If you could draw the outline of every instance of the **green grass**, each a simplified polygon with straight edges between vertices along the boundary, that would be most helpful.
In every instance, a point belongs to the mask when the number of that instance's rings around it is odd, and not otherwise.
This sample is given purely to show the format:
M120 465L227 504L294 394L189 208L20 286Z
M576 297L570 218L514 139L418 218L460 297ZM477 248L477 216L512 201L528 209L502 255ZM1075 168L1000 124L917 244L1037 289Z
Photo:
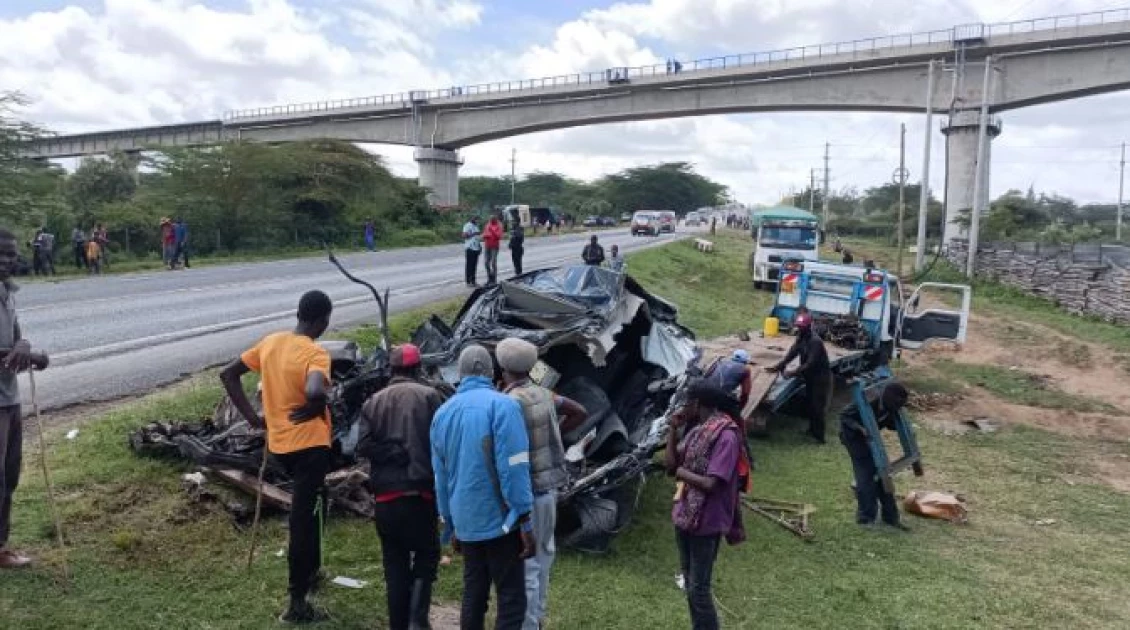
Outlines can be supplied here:
M1040 408L1070 410L1082 412L1119 412L1117 408L1098 400L1084 396L1064 392L1048 382L1044 377L1020 370L1015 370L993 365L969 364L944 360L933 363L932 367L943 379L955 379L979 387L1008 402Z
M727 627L961 628L974 627L1120 627L1130 623L1130 608L1122 586L1130 579L1130 544L1125 540L1124 516L1130 508L1130 497L1091 483L1062 484L1059 476L1078 473L1087 451L1086 443L1033 430L1008 428L991 436L948 437L920 431L929 477L922 481L900 478L901 488L953 489L969 497L973 524L963 527L911 518L913 534L861 531L854 525L848 461L840 448L806 446L784 432L754 446L756 453L755 494L816 504L816 541L807 545L774 525L746 513L749 542L721 551L714 584ZM286 544L281 517L266 518L257 559L250 573L244 570L250 535L235 529L219 505L192 505L177 479L190 468L182 464L134 457L123 439L130 428L155 420L194 419L208 415L220 391L211 378L192 383L177 396L160 395L86 425L74 442L50 432L52 469L65 520L74 580L65 592L57 582L59 554L51 548L49 516L35 456L28 456L26 481L16 496L14 542L43 559L39 569L5 574L0 597L0 617L13 629L272 628L285 592L285 561L273 555ZM673 583L677 562L669 516L671 481L656 475L648 480L632 525L616 539L611 555L595 557L562 552L554 572L550 613L554 628L664 628L689 626L685 603ZM329 587L323 597L337 619L325 628L385 627L379 545L370 522L341 517L330 520L326 548L327 572L367 580L371 585L359 591ZM459 559L442 570L435 594L439 602L457 602L460 592ZM1040 528L1034 521L1051 518L1058 524Z
M761 328L761 322L773 300L771 292L756 292L751 289L751 277L747 262L753 244L745 233L720 230L716 236L708 238L716 245L714 253L702 253L696 250L691 239L628 255L628 272L651 292L676 304L679 308L679 320L703 339Z
M862 531L855 526L849 463L841 448L809 446L784 429L755 444L754 495L815 504L815 542L805 544L773 524L745 512L749 542L722 549L714 576L725 628L1109 628L1130 626L1130 605L1124 590L1130 579L1130 546L1124 533L1130 498L1087 477L1100 445L1106 456L1130 457L1130 444L1093 442L1008 425L992 435L946 436L921 427L918 435L927 471L926 479L898 478L899 489L953 490L968 497L972 521L966 527L908 517L913 533ZM199 629L272 628L285 594L285 561L273 555L285 545L285 530L278 514L266 519L254 568L244 571L250 535L235 529L219 505L192 505L177 480L187 465L134 457L123 438L131 428L158 420L193 420L208 416L221 391L210 374L86 424L73 442L61 438L66 426L48 432L52 468L66 525L74 580L65 592L57 582L60 555L50 546L50 518L32 447L26 460L24 484L16 494L14 543L44 560L36 570L6 573L0 595L0 625L31 630L60 628L121 629L164 627ZM670 521L671 481L652 475L645 486L632 524L615 540L610 555L596 557L561 551L551 587L550 622L553 628L633 629L689 627L685 600L673 583L678 564ZM743 256L749 245L721 235L713 258L680 243L632 256L630 267L646 286L681 304L684 320L705 337L750 327L767 295L752 294ZM327 531L326 566L329 574L360 578L371 584L360 592L330 586L322 597L337 619L321 628L385 628L379 544L371 523L351 518L333 518ZM1016 374L982 373L953 363L940 369L897 367L896 372L923 387L951 388L983 377L1003 395L1060 404L1054 393L1035 391ZM458 301L392 317L393 338L402 341L428 311L440 310L449 321ZM447 604L457 603L461 590L459 558L441 571L435 599ZM372 345L373 332L360 331L353 337ZM224 498L250 502L248 497L225 491Z

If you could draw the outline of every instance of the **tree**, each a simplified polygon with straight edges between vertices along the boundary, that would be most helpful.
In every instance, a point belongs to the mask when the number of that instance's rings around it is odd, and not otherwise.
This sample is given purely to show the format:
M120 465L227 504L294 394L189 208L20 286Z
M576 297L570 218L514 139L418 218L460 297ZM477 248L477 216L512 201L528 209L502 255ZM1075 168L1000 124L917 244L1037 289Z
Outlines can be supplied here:
M21 157L20 152L28 144L48 133L44 128L21 119L17 115L17 110L27 105L28 100L18 92L1 92L0 97L0 224L16 229L30 229L34 226L60 222L65 214L59 195L59 184L62 179L62 170L48 162Z
M703 207L721 205L727 197L726 187L696 173L692 165L685 162L673 162L653 166L632 168L603 178L596 184L603 198L610 202L614 208L626 211L646 209L659 210L672 210L681 214Z
M132 198L137 187L134 175L134 167L128 163L125 156L118 154L109 159L85 159L78 168L68 177L64 188L66 200L80 225L87 228L102 220L99 216L103 207L108 204L125 202Z

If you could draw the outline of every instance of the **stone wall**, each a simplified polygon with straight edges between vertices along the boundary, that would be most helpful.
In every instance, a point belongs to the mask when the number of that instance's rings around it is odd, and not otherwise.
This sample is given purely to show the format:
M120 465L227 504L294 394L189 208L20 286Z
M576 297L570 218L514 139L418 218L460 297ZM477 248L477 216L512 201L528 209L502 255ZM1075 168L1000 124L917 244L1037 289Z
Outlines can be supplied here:
M988 243L980 246L976 267L977 276L988 278L1049 300L1071 313L1096 316L1110 322L1130 325L1130 249L1118 246L1083 245L1064 247L1030 243ZM963 268L967 259L967 242L955 241L948 247L946 255L951 262Z

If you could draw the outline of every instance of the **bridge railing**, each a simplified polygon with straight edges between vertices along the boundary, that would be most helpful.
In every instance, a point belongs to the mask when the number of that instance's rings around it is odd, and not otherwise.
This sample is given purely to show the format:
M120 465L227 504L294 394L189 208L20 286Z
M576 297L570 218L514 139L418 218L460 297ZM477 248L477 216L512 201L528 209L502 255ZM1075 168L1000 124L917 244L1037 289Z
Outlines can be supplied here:
M604 87L610 84L625 83L637 78L664 76L676 77L684 73L712 71L774 63L811 60L840 55L896 51L921 46L1028 33L1068 30L1091 26L1130 21L1130 8L1103 11L991 24L968 24L946 29L862 39L761 52L714 57L680 62L678 67L664 63L630 67L615 67L600 71L583 72L548 77L404 92L367 97L234 110L225 113L224 122L233 122L303 114L381 107L406 108L436 99L458 98L589 85Z

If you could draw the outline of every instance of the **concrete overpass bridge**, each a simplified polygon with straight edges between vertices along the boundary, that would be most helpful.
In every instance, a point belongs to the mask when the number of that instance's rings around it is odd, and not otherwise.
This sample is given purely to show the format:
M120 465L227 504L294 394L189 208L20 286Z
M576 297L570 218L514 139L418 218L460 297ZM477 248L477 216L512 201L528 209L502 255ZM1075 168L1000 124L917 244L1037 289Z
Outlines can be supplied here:
M38 158L56 158L214 144L231 140L282 142L319 138L415 146L421 185L431 190L431 200L438 205L458 204L458 148L531 132L605 123L716 114L799 111L932 112L950 114L942 130L948 141L947 240L962 235L954 220L958 212L988 198L989 143L1001 130L998 113L1017 108L1130 88L1130 9L994 24L966 24L949 29L683 62L679 70L662 65L610 68L596 72L351 99L229 111L220 120L49 137L27 147L25 155ZM985 168L977 175L978 153Z

